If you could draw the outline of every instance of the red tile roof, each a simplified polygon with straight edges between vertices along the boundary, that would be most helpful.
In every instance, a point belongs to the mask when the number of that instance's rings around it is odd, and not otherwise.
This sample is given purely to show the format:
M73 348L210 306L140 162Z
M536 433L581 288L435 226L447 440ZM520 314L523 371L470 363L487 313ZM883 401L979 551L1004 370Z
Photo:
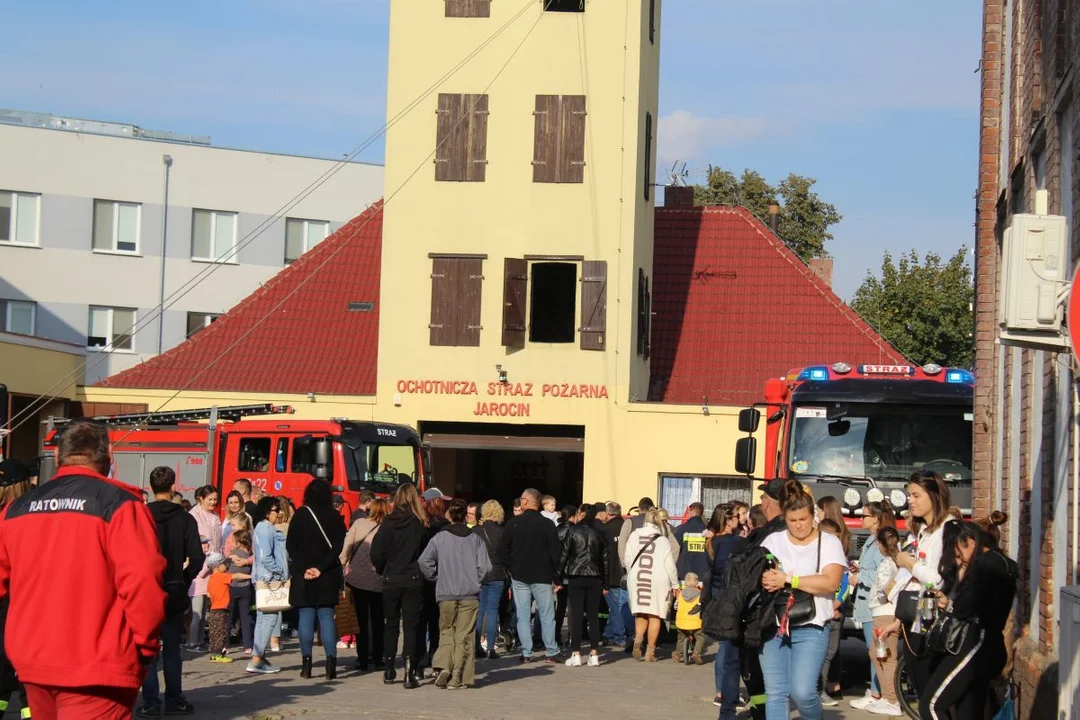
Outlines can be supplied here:
M656 210L653 300L651 400L673 403L749 404L761 398L765 380L798 366L844 360L853 363L900 362L904 359L744 208L688 208ZM380 204L365 212L277 275L218 320L176 348L99 383L106 387L182 389L266 393L374 395L376 387L382 213ZM350 302L373 302L372 312L349 311Z
M831 289L744 207L656 209L652 304L651 401L690 404L748 405L763 398L765 380L801 366L845 361L851 363L901 363L905 358L841 300Z
M178 346L135 367L101 381L101 386L121 388L156 388L273 393L317 393L373 396L376 384L382 220L381 203L367 210L278 274L211 325ZM373 302L372 311L349 311L352 302Z

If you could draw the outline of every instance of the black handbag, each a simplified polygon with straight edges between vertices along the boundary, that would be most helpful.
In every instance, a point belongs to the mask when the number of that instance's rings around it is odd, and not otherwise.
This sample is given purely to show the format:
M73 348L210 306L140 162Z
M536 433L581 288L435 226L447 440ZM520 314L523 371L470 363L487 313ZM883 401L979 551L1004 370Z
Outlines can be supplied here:
M910 627L913 622L918 611L918 603L921 596L921 590L917 591L903 591L899 592L895 605L895 616L905 626Z
M776 593L773 603L774 616L778 627L785 627L784 622L786 618L786 627L798 627L809 623L817 616L815 596L803 590L788 587L784 587ZM820 573L821 538L820 531L817 543L817 565L815 573Z
M945 611L938 613L937 617L927 632L925 639L925 647L928 651L940 654L947 653L953 655L959 654L965 642L972 623L955 617L951 612Z

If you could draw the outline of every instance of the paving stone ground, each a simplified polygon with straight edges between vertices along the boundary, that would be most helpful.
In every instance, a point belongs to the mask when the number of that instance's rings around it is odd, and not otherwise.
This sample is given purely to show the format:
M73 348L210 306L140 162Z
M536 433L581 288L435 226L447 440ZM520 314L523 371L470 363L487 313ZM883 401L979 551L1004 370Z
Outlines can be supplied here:
M669 659L653 664L640 663L620 652L605 652L600 668L529 665L520 665L517 654L495 661L478 661L476 687L458 691L436 689L429 680L416 690L405 691L400 682L385 687L380 673L359 674L351 670L353 650L338 651L345 669L334 683L321 678L321 648L316 648L316 677L309 681L299 679L300 658L295 639L286 643L284 652L270 657L284 672L264 677L245 673L246 658L227 665L212 664L206 657L185 660L185 694L198 710L194 718L242 718L248 720L288 720L292 718L374 718L422 720L573 720L611 716L624 720L665 718L681 720L712 720L719 713L713 705L713 666L679 666ZM868 720L879 717L847 708L847 699L862 694L865 684L850 688L841 708L826 709L826 720ZM866 651L862 643L846 640L842 652L853 666Z

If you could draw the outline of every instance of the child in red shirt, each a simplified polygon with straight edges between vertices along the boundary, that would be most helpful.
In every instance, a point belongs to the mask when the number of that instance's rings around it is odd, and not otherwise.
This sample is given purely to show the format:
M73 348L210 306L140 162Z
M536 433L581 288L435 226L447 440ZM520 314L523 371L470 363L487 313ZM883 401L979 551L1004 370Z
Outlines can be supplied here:
M208 613L208 625L210 640L211 662L226 663L233 662L233 659L224 654L228 641L228 616L230 601L230 586L233 580L249 579L251 575L238 573L227 573L228 566L226 558L219 553L211 553L207 559L206 564L209 577L207 584L207 592L210 602L210 609Z

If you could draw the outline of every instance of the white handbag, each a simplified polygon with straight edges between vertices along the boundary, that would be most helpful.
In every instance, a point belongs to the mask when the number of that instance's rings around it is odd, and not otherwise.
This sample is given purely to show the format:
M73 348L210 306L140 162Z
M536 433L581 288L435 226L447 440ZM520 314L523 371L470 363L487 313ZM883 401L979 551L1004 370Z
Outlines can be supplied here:
M290 583L289 579L284 581L256 581L255 586L255 604L258 611L265 613L276 613L289 610L291 606L289 601Z

